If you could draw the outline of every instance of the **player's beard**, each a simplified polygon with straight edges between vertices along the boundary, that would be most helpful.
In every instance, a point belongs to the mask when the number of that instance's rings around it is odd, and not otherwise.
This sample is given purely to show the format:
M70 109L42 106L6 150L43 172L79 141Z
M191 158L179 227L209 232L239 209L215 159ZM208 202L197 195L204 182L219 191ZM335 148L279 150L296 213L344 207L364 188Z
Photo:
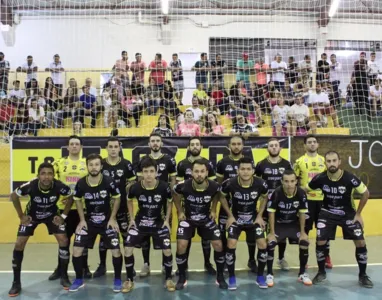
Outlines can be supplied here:
M197 177L199 178L194 178L194 181L198 184L200 185L201 184L207 179L205 178Z
M201 148L200 150L198 149L194 149L192 150L191 151L191 155L195 157L199 156L201 152Z
M161 149L161 147L154 147L156 148L151 147L151 151L155 152L156 153L160 151Z
M334 166L330 166L332 167L329 167L328 171L333 174L337 172L339 168Z
M309 148L307 148L307 152L312 153L316 153L318 149L317 147L315 150L313 150Z
M91 171L93 172L89 172L89 175L92 177L97 177L100 173L102 171Z
M237 152L235 152L235 151L231 149L231 153L235 156L239 156L242 155L243 150L241 149L242 150L237 150Z
M280 153L280 151L279 151L276 153L275 154L270 151L268 151L269 155L269 156L274 157L278 157Z

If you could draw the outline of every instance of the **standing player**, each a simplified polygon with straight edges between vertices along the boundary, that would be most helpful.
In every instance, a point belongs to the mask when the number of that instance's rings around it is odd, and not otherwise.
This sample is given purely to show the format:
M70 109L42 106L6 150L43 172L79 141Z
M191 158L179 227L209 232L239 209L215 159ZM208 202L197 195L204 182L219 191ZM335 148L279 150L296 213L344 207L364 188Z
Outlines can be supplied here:
M306 153L295 161L294 170L298 178L301 187L305 187L314 176L326 170L324 157L318 154L319 145L317 139L314 135L309 135L304 137L304 141ZM321 191L317 190L318 191L310 191L307 193L308 205L308 213L306 217L306 232L309 236L309 231L313 229L313 223L317 227L318 218L322 205L323 195ZM329 253L330 245L328 239L325 250L325 267L329 269L333 267Z
M307 197L305 191L297 186L297 177L293 170L285 170L282 176L282 185L275 189L268 203L269 228L268 243L268 254L272 259L268 259L267 268L268 273L267 278L267 284L270 288L274 286L273 266L273 255L274 249L277 243L281 242L287 238L296 244L299 244L299 252L300 268L298 276L298 281L308 286L313 285L309 277L305 272L309 254L309 240L308 236L305 232L305 215L308 211Z
M144 158L148 157L155 160L157 164L157 175L158 179L165 182L170 184L171 190L175 184L176 180L176 163L174 158L172 158L168 155L161 152L161 149L163 145L162 138L158 133L152 133L149 138L149 146L151 150L150 154L143 157L140 161L137 167L137 174L140 181L142 178L142 168L140 165ZM150 240L150 236L146 236L142 241L141 245L143 258L144 263L140 272L140 277L144 277L150 275L150 249L151 245ZM164 204L164 213L167 209L167 201ZM165 260L164 255L161 259Z
M277 138L270 138L268 141L268 145L267 149L269 154L268 157L258 163L256 166L255 175L259 177L266 181L269 189L268 197L270 198L273 192L277 187L281 185L282 176L285 170L291 170L292 168L290 162L279 156L281 149L280 144ZM281 270L289 270L289 266L286 260L285 260L286 240L284 241L279 241L278 245L279 251L279 255L277 263ZM268 252L268 259L273 261L274 257ZM267 212L265 212L263 217L267 220Z
M131 184L136 178L134 170L131 162L120 157L120 143L117 137L112 137L108 139L106 148L109 156L103 160L102 174L106 176L111 176L114 180L116 186L119 190L121 194L121 201L117 216L117 221L123 241L127 236L127 231L129 222L127 208L127 193ZM99 266L92 276L95 278L100 277L106 274L106 264L107 250L104 245L104 239L101 237L99 245L99 250L100 262Z
M133 252L134 246L138 244L147 236L153 238L154 249L161 249L163 250L166 279L165 287L170 291L175 291L175 285L172 279L172 265L173 257L171 252L170 229L170 218L172 210L172 194L169 184L163 181L157 180L157 168L156 161L150 158L146 158L141 161L142 175L142 180L131 187L128 194L128 209L130 217L130 222L128 234L125 243L125 262L126 266L127 280L123 285L122 292L126 293L131 291L134 286L134 259ZM138 204L138 210L134 220L133 204L132 200L137 200ZM162 213L165 205L167 201L165 218Z
M75 186L79 179L87 175L86 162L84 158L81 158L82 145L82 141L80 137L73 135L69 137L67 149L69 153L68 157L63 157L53 162L53 164L55 171L55 177L70 187L74 193ZM67 216L64 213L65 222L66 224L65 228L69 243L69 247L71 238L75 233L76 228L80 220L75 205L73 205ZM88 253L87 249L84 249L83 258L84 274L84 278L88 279L92 278L92 274L89 269L88 262ZM54 272L50 275L49 280L55 280L60 278L60 258L58 258L58 265ZM66 200L60 200L57 204L61 214L62 214L66 204Z
M89 174L78 181L75 188L74 198L80 219L80 222L77 227L74 244L72 261L76 277L69 290L73 292L77 291L84 286L82 268L82 261L81 256L84 248L93 248L97 235L102 237L106 248L110 248L113 256L114 276L114 292L120 292L122 288L121 276L122 262L122 258L119 244L118 225L116 217L120 204L120 193L112 178L107 176L102 176L102 157L97 154L90 154L86 159L87 168ZM82 200L84 200L86 209L86 218L85 218Z
M208 180L215 180L216 178L215 171L212 163L206 159L200 156L203 146L199 137L191 137L189 141L189 145L187 149L191 155L178 163L177 168L177 174L176 178L177 182L190 179L192 178L192 170L193 162L200 159L204 159L208 164ZM216 271L213 267L210 261L211 251L211 245L209 240L204 240L203 237L201 241L204 259L204 266L206 271L211 275L216 275ZM190 238L187 250L187 255L189 255L191 244L192 242ZM185 267L188 269L188 266Z
M225 261L222 243L220 237L220 230L215 222L217 201L219 201L221 188L217 182L207 179L209 162L204 159L198 159L193 162L192 167L192 178L178 184L174 188L174 202L177 209L179 223L177 231L177 247L176 260L179 272L179 277L176 286L177 291L183 289L187 284L186 274L188 257L187 247L196 229L201 237L206 241L210 241L214 249L214 258L217 269L217 277L216 282L222 290L228 288L223 275ZM221 204L229 216L232 216L227 203L224 197L221 197ZM180 199L183 198L183 207Z
M232 203L232 210L233 218L227 220L228 240L226 255L226 262L229 274L229 283L228 290L237 290L235 272L236 248L240 235L242 231L246 232L247 240L252 243L257 243L259 249L257 257L258 263L258 267L256 283L260 288L268 288L263 274L267 260L267 245L263 228L265 224L262 217L267 202L268 192L268 187L265 181L254 176L254 168L252 159L244 157L239 160L238 176L227 180L223 183L222 190L222 194L229 197ZM257 203L260 197L262 198L259 211L257 213Z
M327 171L315 176L308 184L306 188L308 191L320 189L324 195L323 205L319 215L317 226L317 234L316 253L319 270L312 283L318 284L326 279L325 262L325 246L327 240L334 240L337 226L342 228L344 239L353 240L356 248L355 254L359 269L359 284L364 287L368 288L372 288L373 284L366 272L367 264L367 250L364 238L362 212L369 198L369 192L367 188L359 178L347 171L340 169L341 160L339 154L334 151L330 151L325 154L325 160ZM354 190L361 195L360 202L356 211L353 196Z
M54 179L54 169L52 165L47 163L42 163L38 168L38 177L34 179L18 188L11 194L11 200L20 219L20 224L17 235L17 239L14 247L12 264L13 268L14 278L9 294L10 297L18 296L21 291L21 267L23 259L25 247L30 236L33 236L36 227L40 224L45 224L48 230L49 235L53 234L57 240L59 247L59 251L61 283L66 290L70 285L67 272L69 261L69 242L65 231L64 216L67 215L72 204L72 193L71 189L60 181ZM62 216L57 215L58 211L57 202L63 198L66 200L66 205ZM19 198L24 196L29 196L29 200L23 213Z

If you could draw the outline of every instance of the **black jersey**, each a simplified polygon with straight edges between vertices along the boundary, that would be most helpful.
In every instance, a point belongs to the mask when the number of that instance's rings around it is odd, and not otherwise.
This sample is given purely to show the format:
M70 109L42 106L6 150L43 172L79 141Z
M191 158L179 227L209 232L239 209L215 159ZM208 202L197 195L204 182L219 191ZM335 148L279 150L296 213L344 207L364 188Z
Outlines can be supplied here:
M136 175L131 162L125 159L121 158L119 160L116 164L109 163L107 158L103 160L103 166L102 173L106 176L112 177L114 181L116 186L119 190L121 195L121 202L119 211L127 212L127 205L126 198L127 200L126 187L127 183L136 179Z
M184 202L184 206L186 218L192 221L196 222L200 221L204 221L209 218L211 206L211 203L214 197L219 194L221 190L221 186L216 182L212 180L208 180L208 187L204 190L197 190L194 186L194 179L190 179L179 183L174 186L174 192L182 196Z
M144 158L149 157L155 160L157 164L157 175L158 173L157 179L158 179L165 182L169 182L169 177L171 176L175 176L176 174L176 164L175 159L171 157L167 154L162 154L160 157L156 158L152 157L151 155L147 155L143 157L142 158L139 162L137 168L137 174L138 176L142 176L142 172L141 163Z
M80 179L77 183L75 189L74 196L74 200L80 201L80 200L84 199L86 210L86 216L87 222L89 222L94 226L98 227L102 227L106 225L110 219L112 199L120 197L120 191L116 186L112 178L107 176L102 176L98 185L91 185L88 181L89 175Z
M267 182L269 189L269 196L277 187L281 185L282 176L285 170L292 170L292 166L291 166L290 162L282 158L276 163L272 163L267 157L261 161L257 163L255 170L255 174Z
M163 181L158 180L156 186L152 189L148 189L143 186L143 182L141 181L134 184L130 187L128 195L128 201L137 200L138 204L138 210L135 217L135 221L137 226L151 227L159 227L163 225L164 219L162 213L166 203L164 202L171 202L172 200L171 190L169 184Z
M177 168L177 172L176 179L179 181L187 180L192 178L192 162L188 159L190 158L186 158L178 163ZM206 159L208 162L208 179L213 180L216 178L214 167L211 161L210 161Z
M227 196L228 196L231 201L232 205L231 207L233 216L234 216L238 224L253 224L256 218L257 214L257 203L260 196L266 196L268 192L268 187L266 182L260 178L253 177L251 184L248 186L244 186L240 183L240 179L241 178L237 177L226 180L222 185L222 193Z
M40 187L39 180L36 178L22 185L15 190L15 192L19 197L25 196L29 196L29 200L26 206L25 214L31 217L33 221L42 220L48 218L52 216L58 215L59 209L57 206L57 203L60 197L66 198L71 196L72 194L71 188L58 180L54 179L51 188L48 190L42 190Z
M217 164L216 171L216 176L224 179L223 180L223 181L228 180L226 179L232 178L237 176L237 171L239 167L239 162L240 158L236 159L235 160L231 155L223 157Z
M363 194L367 189L367 188L360 179L351 173L347 171L343 170L342 174L338 180L334 181L329 178L326 171L319 174L314 177L308 184L308 188L311 190L321 189L324 195L323 204L322 210L323 209L333 214L344 216L348 213L354 213L355 209L353 198L353 194L354 190L361 194Z
M270 199L267 204L267 212L275 212L275 223L291 223L298 222L298 213L308 213L308 209L307 196L304 190L298 187L297 186L293 196L287 196L284 191L282 185L274 190Z

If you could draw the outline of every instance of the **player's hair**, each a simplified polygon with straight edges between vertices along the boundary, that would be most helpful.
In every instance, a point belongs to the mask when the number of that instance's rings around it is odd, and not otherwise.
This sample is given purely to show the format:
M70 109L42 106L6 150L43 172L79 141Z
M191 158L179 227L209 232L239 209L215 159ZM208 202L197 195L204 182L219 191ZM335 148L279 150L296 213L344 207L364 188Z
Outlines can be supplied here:
M304 137L304 144L306 144L308 139L313 138L315 138L318 143L318 141L316 135L310 134Z
M117 137L111 136L113 137L109 137L107 141L107 142L106 146L107 144L108 146L109 142L118 142L119 144L119 139Z
M286 170L285 170L282 176L282 180L284 177L284 175L295 175L295 176L297 180L297 176L295 172L293 171L295 170L288 169Z
M329 155L336 154L337 155L339 160L341 159L341 158L338 152L333 150L328 150L330 151L326 152L324 156L326 160L327 155L328 156Z
M199 141L202 146L202 142L200 137L194 136L192 137L190 137L188 145L189 147L191 142L193 140L199 140Z
M45 163L41 163L38 168L38 174L40 174L40 172L43 168L47 168L52 170L54 174L54 168L52 164L51 163L43 162Z
M203 158L195 160L192 164L192 169L194 169L194 166L197 165L204 165L208 171L208 169L209 163L207 159Z
M149 137L149 141L151 138L152 137L159 137L162 141L162 136L158 133L154 133L156 132L152 133L151 133Z
M253 169L253 162L251 158L249 157L243 157L239 159L239 166L242 164L251 164L251 165Z
M231 144L232 140L236 138L241 139L241 140L244 146L245 141L242 136L232 136L231 138L230 136L229 144Z
M70 137L69 135L68 142L68 146L69 144L71 139L76 139L80 141L80 145L82 145L82 140L79 136L75 135L71 135Z
M278 139L274 137L268 139L267 144L269 144L270 142L277 141L280 145L280 143Z
M157 169L157 162L153 159L149 157L145 157L145 159L144 157L140 163L140 166L142 170L146 168L153 167L156 169Z
M101 162L102 165L102 156L98 154L94 153L89 154L86 158L86 164L88 165L89 162L94 160L99 159Z

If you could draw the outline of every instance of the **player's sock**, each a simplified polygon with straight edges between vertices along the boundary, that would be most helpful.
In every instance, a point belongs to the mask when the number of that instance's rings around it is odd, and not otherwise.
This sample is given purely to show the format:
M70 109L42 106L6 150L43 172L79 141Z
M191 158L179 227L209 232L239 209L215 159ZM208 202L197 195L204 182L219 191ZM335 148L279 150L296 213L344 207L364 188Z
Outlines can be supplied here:
M59 247L60 266L61 270L61 276L67 276L67 274L69 262L70 257L69 246L64 246L66 247Z
M325 257L328 257L329 256L330 248L330 240L327 240L325 246Z
M150 247L151 245L149 240L147 241L145 241L142 245L142 254L144 263L150 266Z
M282 242L284 243L278 243L278 251L279 255L278 259L281 260L284 258L286 249L286 242ZM269 253L268 254L269 256Z
M201 243L202 245L203 254L204 258L204 263L205 265L209 265L210 264L211 250L211 246L210 241L202 239Z
M214 251L214 258L216 266L217 272L218 275L222 275L224 273L225 255L223 251L220 252Z
M316 243L316 254L317 262L320 274L321 273L325 273L325 247L327 246L323 245L317 245Z
M72 257L73 267L76 275L76 279L83 279L83 258L82 256L78 257L74 257L74 256Z
M309 255L309 250L307 249L303 249L299 248L299 254L300 268L299 275L304 274L305 272L306 265L308 261Z
M227 248L225 253L225 257L226 263L228 269L229 277L235 276L235 269L236 253L236 249L233 249Z
M100 261L100 265L105 266L106 266L107 249L105 247L103 238L101 236L99 244L99 253Z
M257 257L258 263L258 269L257 276L263 276L264 271L266 263L267 263L267 249L258 249Z
M249 260L249 261L253 261L255 260L255 256L256 244L255 242L249 242L247 241L248 252Z
M130 257L125 256L125 264L126 270L127 280L130 280L132 283L134 280L134 266L135 262L134 255L128 256Z
M273 275L273 270L274 254L274 248L271 250L268 246L267 253L267 273L271 275Z
M21 267L23 259L24 253L23 249L22 251L14 250L13 253L13 258L12 262L13 268L14 278L14 282L20 283L21 281L20 276L21 278Z
M84 247L82 256L83 260L83 266L81 267L86 268L88 267L88 250L89 249L85 248Z
M114 257L113 255L112 259L114 270L114 279L121 279L122 263L123 263L121 254L119 257Z
M226 231L224 230L220 230L221 236L220 234L223 248L223 250L226 254L227 248L227 240Z
M192 243L192 239L191 238L188 242L188 244L186 252L187 256L186 269L188 269L188 261L190 253L190 251Z
M172 271L173 259L173 255L171 254L172 255L168 256L163 255L163 264L165 268L166 278L166 280L172 278Z
M367 250L366 246L362 247L357 247L356 250L356 258L359 268L359 276L365 275L366 274L367 262Z
M178 268L179 272L179 276L186 276L186 271L188 263L187 264L188 258L188 257L187 253L182 254L178 254L177 252L176 257L176 261Z

